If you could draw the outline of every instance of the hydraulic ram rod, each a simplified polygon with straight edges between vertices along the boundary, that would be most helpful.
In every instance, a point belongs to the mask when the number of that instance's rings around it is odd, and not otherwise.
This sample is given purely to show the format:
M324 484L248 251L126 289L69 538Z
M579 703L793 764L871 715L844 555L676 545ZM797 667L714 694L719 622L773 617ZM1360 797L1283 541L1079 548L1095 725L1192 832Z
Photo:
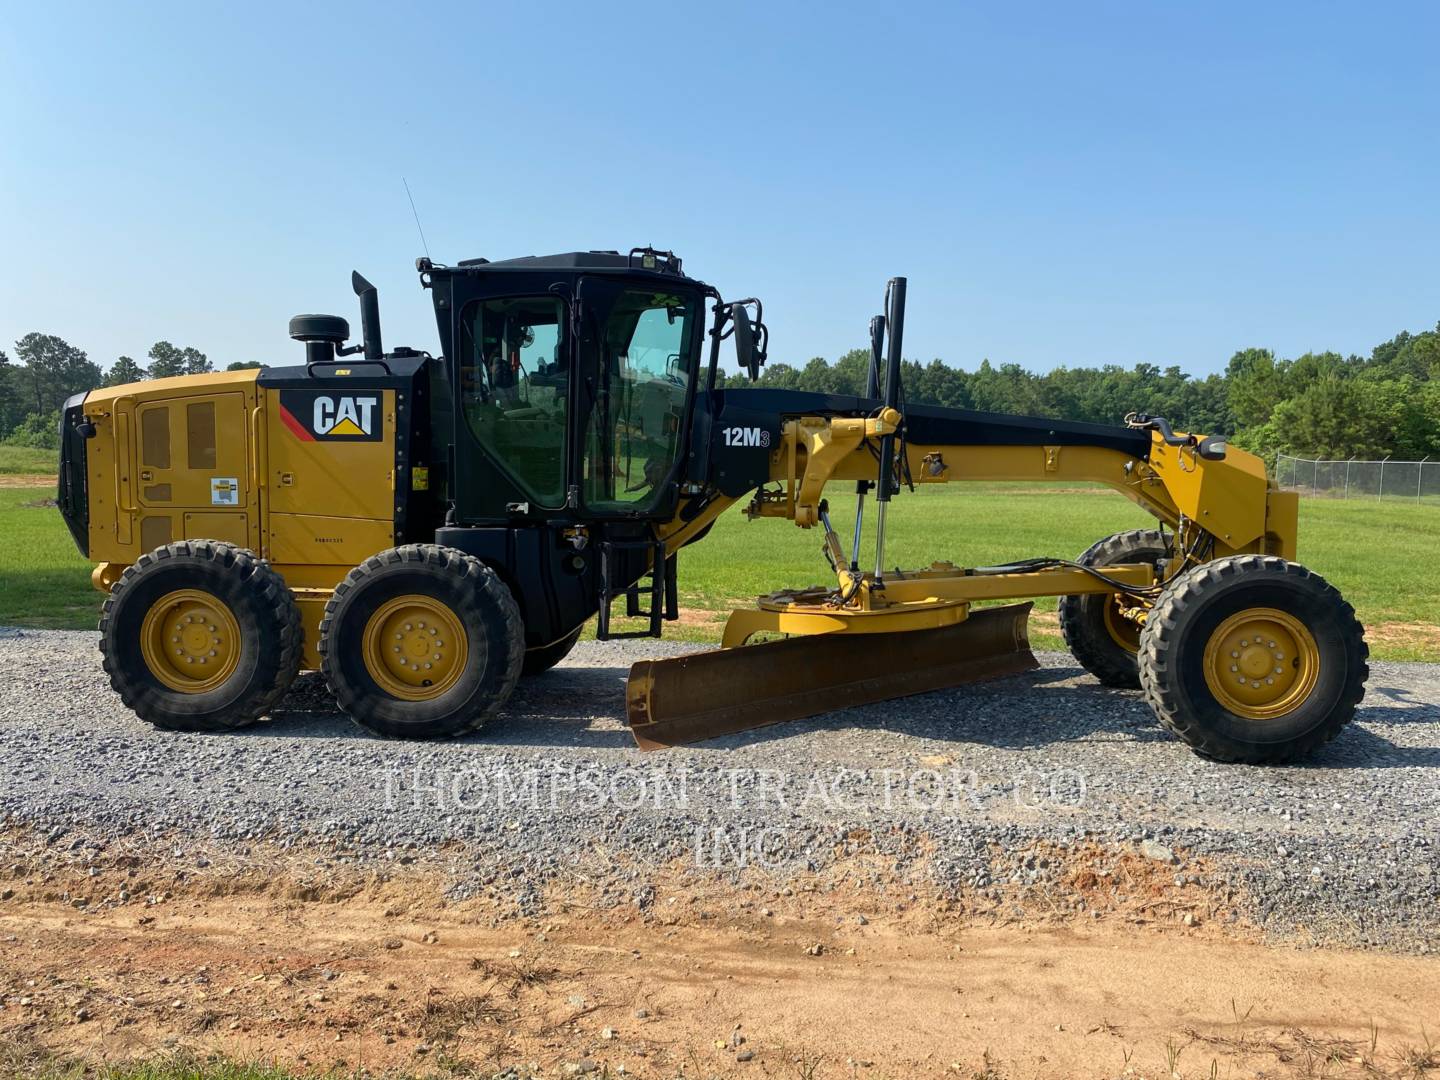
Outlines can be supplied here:
M888 408L897 410L900 390L900 374L906 288L907 278L897 277L892 279L887 290L887 312L888 344L884 404ZM877 489L877 531L874 582L877 587L883 584L886 514L894 483L895 433L881 436L879 470Z
M879 372L885 335L886 319L884 315L872 317L870 324L871 354L866 389L866 400L875 400L879 395ZM852 572L858 573L861 544L865 495L873 483L863 479L856 482L857 501L850 567Z

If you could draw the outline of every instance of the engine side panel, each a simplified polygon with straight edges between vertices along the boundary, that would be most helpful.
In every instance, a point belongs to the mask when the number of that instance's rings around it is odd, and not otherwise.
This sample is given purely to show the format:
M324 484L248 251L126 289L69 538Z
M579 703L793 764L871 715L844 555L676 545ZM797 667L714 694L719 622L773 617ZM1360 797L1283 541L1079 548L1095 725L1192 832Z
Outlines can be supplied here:
M85 483L88 511L88 555L94 562L129 565L145 552L181 539L223 539L259 550L261 513L254 449L261 429L256 422L256 371L157 380L94 391L85 397L83 413L95 427L95 435L86 441Z
M311 374L305 367L220 373L152 381L93 391L66 413L67 433L61 467L68 480L65 515L80 548L97 564L96 585L106 589L145 552L182 539L222 540L254 551L270 561L296 594L305 624L307 668L318 666L317 633L325 599L351 567L391 545L433 536L424 453L416 455L414 442L429 436L415 427L417 361L405 371L349 378ZM95 427L89 439L75 429L84 419ZM83 488L83 512L74 505Z
M285 574L285 564L351 566L395 543L396 497L396 391L382 388L324 386L317 388L266 388L264 392L266 436L262 469L268 514L262 552Z

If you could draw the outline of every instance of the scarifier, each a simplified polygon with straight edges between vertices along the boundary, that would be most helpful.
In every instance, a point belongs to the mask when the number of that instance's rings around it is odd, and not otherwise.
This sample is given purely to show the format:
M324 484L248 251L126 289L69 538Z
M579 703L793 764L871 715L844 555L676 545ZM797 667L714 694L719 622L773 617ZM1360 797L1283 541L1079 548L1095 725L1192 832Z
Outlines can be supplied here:
M771 593L728 617L722 649L635 664L627 686L628 717L638 745L650 749L1034 668L1025 629L1032 597L1059 596L1061 629L1077 659L1107 686L1141 688L1161 723L1205 756L1246 763L1292 760L1332 738L1354 715L1368 673L1362 627L1333 587L1295 562L1297 496L1272 487L1260 460L1217 437L1178 433L1162 418L1133 414L1119 428L906 404L901 381L906 279L890 281L882 314L872 319L868 393L848 396L718 384L721 344L733 341L740 367L755 381L769 341L758 299L727 302L665 250L636 249L443 265L418 259L421 284L432 293L442 355L382 346L376 289L355 273L363 343L348 346L349 325L339 316L297 315L288 329L305 347L304 365L165 379L95 390L67 401L62 420L59 507L105 598L100 626L103 661L115 689L142 718L166 729L212 731L243 726L275 707L300 669L320 669L342 709L367 730L393 737L456 736L477 730L498 714L520 677L538 675L564 658L592 617L599 637L655 636L678 615L677 556L731 506L819 531L832 584ZM1076 559L1028 558L998 566L887 566L887 510L895 495L918 487L966 480L1108 484L1154 516L1158 527L1104 538ZM827 498L843 486L857 506L849 551L832 526ZM861 566L869 497L874 559Z

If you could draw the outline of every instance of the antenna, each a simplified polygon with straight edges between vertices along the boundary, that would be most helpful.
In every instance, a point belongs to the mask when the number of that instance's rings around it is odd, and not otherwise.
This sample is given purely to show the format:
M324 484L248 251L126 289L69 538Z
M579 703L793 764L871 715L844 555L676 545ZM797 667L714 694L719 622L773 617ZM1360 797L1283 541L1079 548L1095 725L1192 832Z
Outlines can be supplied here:
M413 197L408 186L408 181L402 175L402 184L404 185L407 195L422 243L422 247L425 251L426 258L430 259L430 254L418 213L416 209Z

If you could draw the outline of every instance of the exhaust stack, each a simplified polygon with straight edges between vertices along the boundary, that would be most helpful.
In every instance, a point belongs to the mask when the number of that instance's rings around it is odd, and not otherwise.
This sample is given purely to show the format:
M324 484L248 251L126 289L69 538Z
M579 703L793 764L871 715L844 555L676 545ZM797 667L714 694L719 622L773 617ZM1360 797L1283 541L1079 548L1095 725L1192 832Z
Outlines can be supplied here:
M364 356L366 360L383 360L384 354L380 325L377 288L357 272L352 271L352 287L360 302Z

